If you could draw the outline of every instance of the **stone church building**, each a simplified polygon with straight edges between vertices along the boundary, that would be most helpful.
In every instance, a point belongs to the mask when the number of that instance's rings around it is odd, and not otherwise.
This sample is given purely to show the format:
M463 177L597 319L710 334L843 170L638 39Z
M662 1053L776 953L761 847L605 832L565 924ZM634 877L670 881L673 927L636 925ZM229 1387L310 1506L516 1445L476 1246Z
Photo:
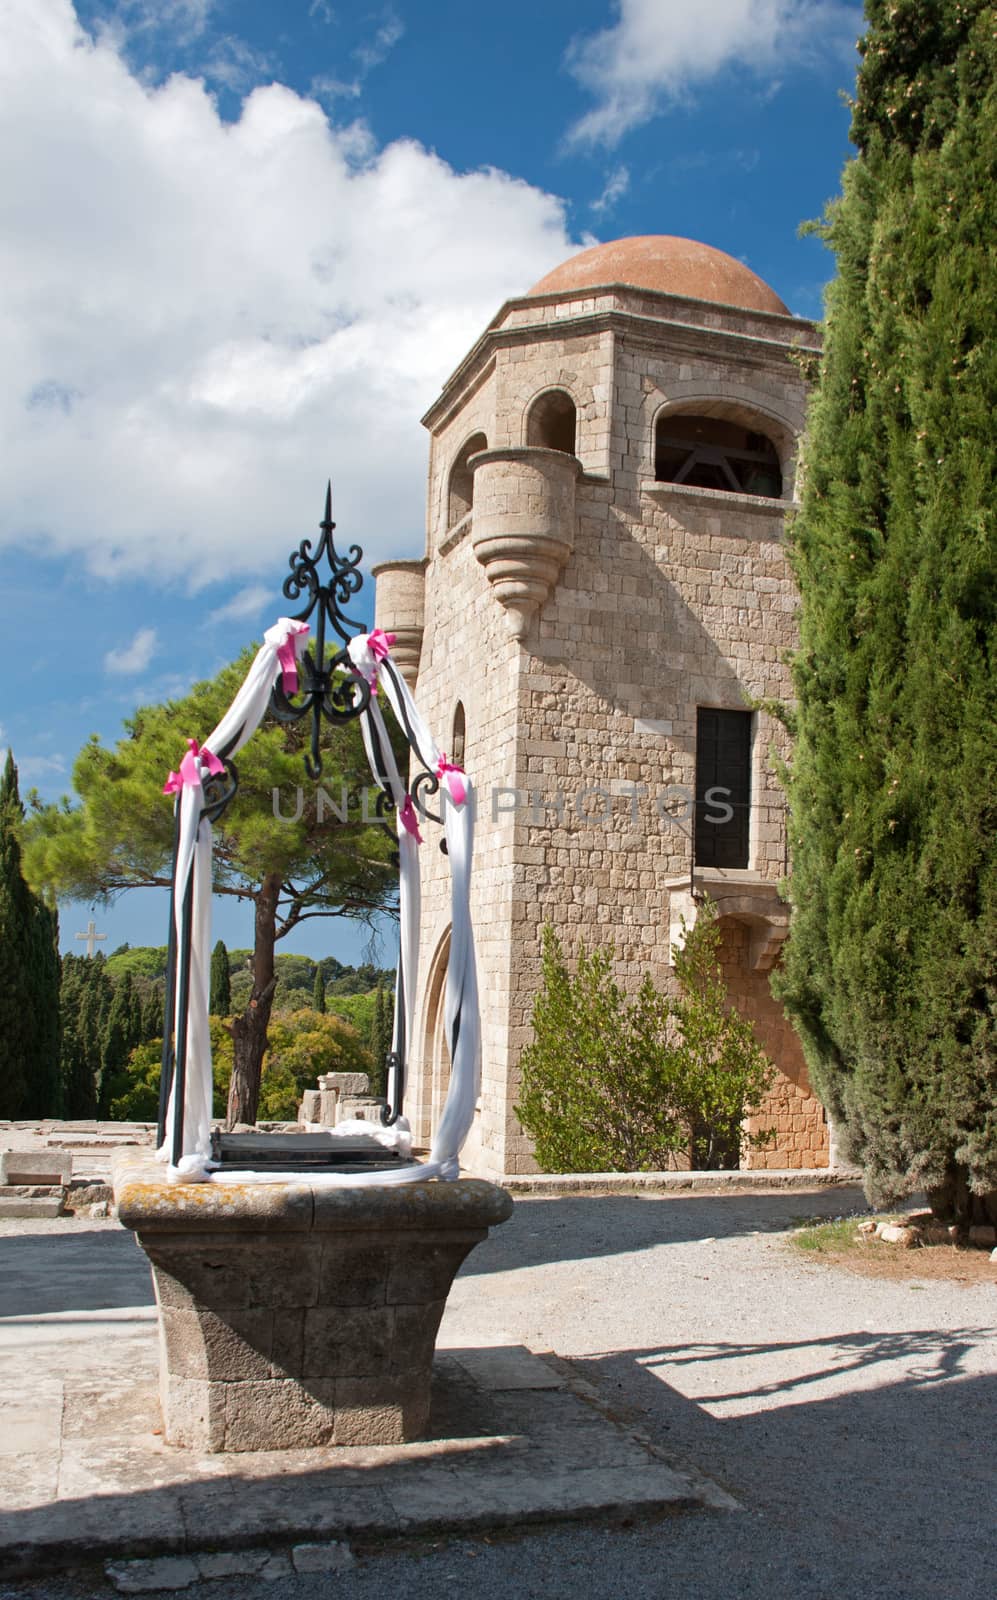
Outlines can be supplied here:
M425 557L377 567L377 624L397 633L395 652L439 741L474 779L479 797L473 899L482 1004L482 1087L465 1163L486 1176L536 1171L531 1144L515 1116L520 1051L529 1040L544 921L553 922L569 959L580 944L615 944L618 977L631 988L648 969L658 985L672 988L671 946L705 894L719 906L729 996L748 1018L780 1073L759 1121L778 1130L771 1149L743 1153L742 1164L783 1168L827 1165L829 1128L809 1085L800 1045L769 990L789 920L777 888L787 869L786 808L773 763L788 752L784 729L759 705L790 697L795 595L784 546L784 517L793 504L796 447L804 422L805 385L795 353L817 349L818 334L742 264L709 246L670 237L644 237L602 244L575 256L499 311L423 418L431 437ZM441 1017L450 932L447 864L429 834L424 850L422 953L405 1105L418 1137L426 1139L446 1093L450 1068Z

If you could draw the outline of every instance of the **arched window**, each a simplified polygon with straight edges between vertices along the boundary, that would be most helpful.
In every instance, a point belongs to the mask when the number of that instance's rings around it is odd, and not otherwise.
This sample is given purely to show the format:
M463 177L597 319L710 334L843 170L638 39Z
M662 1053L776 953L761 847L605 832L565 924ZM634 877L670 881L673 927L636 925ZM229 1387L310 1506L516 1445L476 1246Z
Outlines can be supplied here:
M531 408L527 420L527 444L555 450L574 455L576 451L576 408L571 396L562 390L552 390L540 395Z
M463 446L452 467L449 482L447 527L451 528L471 511L473 496L473 475L468 464L471 457L487 448L487 439L483 433L476 433L469 438Z
M667 413L658 418L655 439L655 478L659 481L736 493L778 498L782 495L782 476L778 452L768 436L743 422L721 417Z
M465 710L462 702L458 701L453 718L450 753L450 759L456 764L463 767L465 763L466 727Z

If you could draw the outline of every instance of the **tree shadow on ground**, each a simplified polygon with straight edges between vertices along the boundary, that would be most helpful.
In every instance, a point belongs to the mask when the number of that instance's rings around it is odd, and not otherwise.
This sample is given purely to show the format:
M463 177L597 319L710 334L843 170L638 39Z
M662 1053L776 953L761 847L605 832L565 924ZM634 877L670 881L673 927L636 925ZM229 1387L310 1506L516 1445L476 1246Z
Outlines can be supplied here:
M660 1245L789 1229L804 1216L830 1217L866 1210L865 1201L857 1185L799 1193L566 1197L553 1199L529 1196L517 1199L513 1217L472 1252L461 1269L461 1276L481 1275L575 1259L587 1259L655 1248ZM154 1305L151 1275L146 1257L130 1233L120 1228L67 1230L0 1236L0 1319Z
M26 1233L0 1236L0 1318L48 1315L71 1311L91 1311L155 1305L149 1262L131 1234L120 1228L85 1229L75 1234L69 1226L64 1232Z
M743 1192L715 1195L698 1194L606 1195L583 1197L517 1197L512 1220L491 1232L487 1240L471 1253L459 1275L471 1276L574 1259L587 1259L649 1249L664 1245L787 1230L808 1217L830 1218L868 1211L867 1203L858 1184L800 1192Z
M867 1332L757 1345L722 1342L638 1349L573 1360L569 1365L608 1398L620 1419L635 1425L677 1466L701 1470L735 1497L751 1515L764 1517L769 1538L763 1572L758 1571L758 1540L749 1540L750 1569L735 1528L703 1530L702 1558L718 1567L715 1586L692 1584L689 1596L771 1593L826 1597L862 1593L930 1600L957 1593L962 1600L993 1595L992 1576L997 1558L997 1499L993 1485L993 1440L997 1432L997 1376L966 1373L969 1354L992 1338L992 1329L968 1327L945 1331ZM752 1356L763 1356L766 1372L783 1356L787 1371L781 1380L726 1376L735 1361L750 1367ZM660 1586L647 1595L671 1594L665 1547ZM686 1395L692 1365L700 1364L696 1399ZM888 1370L899 1361L908 1365L900 1381L888 1381ZM797 1369L809 1350L815 1355L806 1374ZM720 1375L719 1386L707 1390L711 1367ZM846 1393L826 1393L841 1380L850 1385ZM685 1524L687 1554L696 1530ZM738 1414L717 1415L720 1407L736 1407Z
M997 1377L964 1375L968 1350L979 1341L979 1329L965 1328L768 1344L643 1347L571 1362L623 1424L638 1423L654 1452L716 1480L741 1502L743 1514L696 1512L617 1538L616 1562L645 1561L638 1588L626 1582L616 1591L648 1600L727 1600L734 1594L753 1600L818 1600L872 1593L884 1600L990 1599L997 1541L988 1453L997 1423ZM32 1569L34 1540L59 1545L56 1564L100 1553L132 1554L259 1543L261 1519L271 1545L303 1538L362 1537L390 1520L389 1500L438 1507L437 1535L446 1528L458 1496L474 1496L474 1478L508 1471L504 1440L483 1440L473 1449L465 1436L444 1459L411 1461L386 1473L374 1450L342 1471L333 1452L313 1452L306 1467L276 1453L253 1459L228 1458L220 1475L177 1477L170 1483L122 1488L97 1496L90 1494L0 1516L0 1535L9 1574ZM666 1380L679 1362L718 1363L784 1353L787 1362L809 1347L814 1350L813 1382L846 1372L853 1386L845 1393L806 1399L798 1385L786 1387L784 1403L772 1404L773 1386L760 1384L752 1413L736 1417L710 1414L719 1397L688 1399ZM550 1532L549 1514L532 1530L528 1514L514 1519L522 1540L515 1555L523 1591L605 1600L605 1567L572 1572L570 1589L539 1590L529 1581L532 1535ZM336 1573L336 1592L345 1600L393 1591L376 1587L372 1570ZM897 1360L915 1364L896 1382L872 1383L877 1369ZM831 1357L831 1345L844 1345L849 1361L843 1370ZM260 1592L244 1580L240 1593Z

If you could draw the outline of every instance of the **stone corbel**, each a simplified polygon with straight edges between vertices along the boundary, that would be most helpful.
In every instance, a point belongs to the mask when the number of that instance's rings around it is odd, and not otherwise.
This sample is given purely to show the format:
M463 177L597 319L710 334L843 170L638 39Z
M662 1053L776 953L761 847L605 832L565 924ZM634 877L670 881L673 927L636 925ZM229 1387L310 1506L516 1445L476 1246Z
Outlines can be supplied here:
M780 898L777 884L754 873L697 868L694 877L694 892L688 876L668 882L669 900L669 964L673 964L672 949L683 945L685 936L695 926L703 898L708 898L716 905L718 918L738 921L748 928L749 938L747 967L752 972L768 972L773 968L789 931L790 907Z
M576 456L536 446L485 451L472 457L469 464L473 472L472 544L494 593L504 609L510 634L518 640L524 639L531 622L549 598L574 547L576 521L575 488L581 468Z

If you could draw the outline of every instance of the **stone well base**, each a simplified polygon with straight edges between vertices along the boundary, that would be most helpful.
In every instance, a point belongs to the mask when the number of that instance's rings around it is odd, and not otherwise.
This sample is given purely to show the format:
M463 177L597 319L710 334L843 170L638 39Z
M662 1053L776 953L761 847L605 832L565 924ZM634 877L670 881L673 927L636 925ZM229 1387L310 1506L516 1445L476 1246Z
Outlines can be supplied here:
M152 1264L161 1328L161 1397L166 1441L204 1451L251 1451L331 1445L398 1444L418 1437L427 1426L434 1341L454 1274L469 1251L512 1212L511 1196L490 1183L471 1179L380 1187L321 1188L309 1182L169 1185L150 1154L127 1154L115 1167L115 1195L120 1221L133 1231Z

